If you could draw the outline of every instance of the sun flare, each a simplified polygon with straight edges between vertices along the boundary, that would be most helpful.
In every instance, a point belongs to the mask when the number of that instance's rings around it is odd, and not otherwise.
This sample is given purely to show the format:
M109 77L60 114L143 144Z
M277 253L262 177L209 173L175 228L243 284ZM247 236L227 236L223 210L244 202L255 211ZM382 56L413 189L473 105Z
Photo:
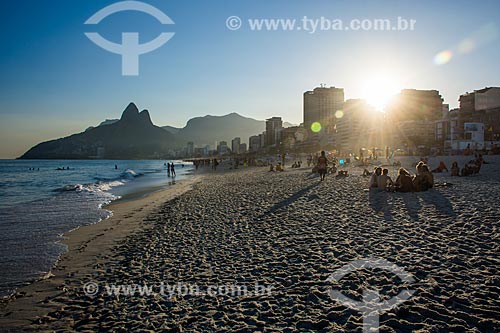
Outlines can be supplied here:
M363 98L378 111L384 111L385 106L387 105L391 98L401 90L401 87L396 79L387 75L378 75L367 78L363 83L362 86L362 98Z

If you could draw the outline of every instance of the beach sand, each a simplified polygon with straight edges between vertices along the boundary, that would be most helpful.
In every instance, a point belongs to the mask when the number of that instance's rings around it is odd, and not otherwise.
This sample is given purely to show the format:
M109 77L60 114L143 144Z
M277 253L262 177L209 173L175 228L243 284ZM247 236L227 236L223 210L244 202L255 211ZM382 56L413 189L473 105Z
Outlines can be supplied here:
M69 249L53 271L54 276L21 289L14 300L4 305L0 319L0 331L18 331L22 328L33 331L200 332L212 331L231 332L362 332L362 314L330 298L329 289L336 289L352 299L361 300L364 290L379 289L382 299L390 299L402 290L413 289L415 293L406 302L380 315L380 332L498 332L500 325L500 235L498 230L500 222L500 157L486 156L491 163L484 165L479 175L466 178L453 178L445 174L435 175L437 182L452 182L452 186L440 187L421 193L390 193L365 190L369 178L361 177L362 168L347 167L351 176L338 179L330 174L323 183L307 169L288 169L282 173L271 173L265 168L251 168L206 175L202 179L139 200L116 204L113 218L71 233L67 242ZM347 263L367 257L381 258L393 263L413 276L415 281L409 284L386 270L365 268L349 273L339 281L328 280L332 273ZM107 294L106 285L152 285L154 293L148 296ZM247 286L250 293L243 295L205 293L212 286L232 286ZM161 282L170 286L197 286L202 292L196 294L180 290L161 295ZM88 282L96 283L100 290L94 295L85 294L83 286ZM404 166L413 166L417 158L404 158ZM440 158L431 160L430 166L434 168ZM390 167L390 174L394 180L396 168Z

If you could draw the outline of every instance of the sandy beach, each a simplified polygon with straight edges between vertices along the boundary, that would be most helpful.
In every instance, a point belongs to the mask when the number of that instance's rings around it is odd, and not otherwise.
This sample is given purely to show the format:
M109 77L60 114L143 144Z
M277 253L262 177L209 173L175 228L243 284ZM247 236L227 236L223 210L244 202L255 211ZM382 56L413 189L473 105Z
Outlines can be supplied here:
M364 290L378 288L381 299L388 300L407 288L415 290L414 295L397 307L380 314L380 332L499 332L500 318L500 208L498 202L500 195L499 156L488 156L480 174L470 177L451 178L448 173L435 175L435 182L453 184L418 193L391 193L366 190L368 178L361 176L363 168L348 166L349 177L338 178L330 174L323 183L308 168L288 169L283 173L269 172L267 168L249 168L201 175L144 198L112 204L113 217L91 226L81 228L69 234L66 243L69 249L53 270L51 277L20 289L11 301L1 305L0 332L34 331L61 332L76 331L155 332L164 331L181 332L362 332L362 314L333 299L329 293L332 288L355 300L361 300ZM384 259L400 267L413 276L414 282L410 285L389 272L378 269L363 268L345 275L339 282L329 279L336 270L354 261L368 257ZM152 292L146 295L112 287L131 286L150 286ZM415 158L403 158L403 164L413 173ZM233 286L248 288L246 293L228 293ZM471 158L444 158L449 168L452 159L462 162ZM389 167L391 177L395 179L396 167ZM433 168L440 159L434 157L429 164Z

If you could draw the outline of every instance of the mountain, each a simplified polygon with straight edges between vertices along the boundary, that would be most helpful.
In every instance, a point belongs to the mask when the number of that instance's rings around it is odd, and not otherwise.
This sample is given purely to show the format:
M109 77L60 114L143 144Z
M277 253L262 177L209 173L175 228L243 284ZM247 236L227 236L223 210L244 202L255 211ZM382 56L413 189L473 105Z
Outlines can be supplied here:
M106 120L101 122L97 127L102 126L109 125L117 122L118 121L120 120L118 119L106 119ZM87 131L91 129L95 128L94 126L90 126L90 127L85 130Z
M186 143L191 141L198 145L208 144L212 145L217 141L229 141L236 137L240 137L242 142L248 142L248 138L253 135L257 135L261 133L265 130L265 121L260 121L250 118L244 117L236 113L231 113L223 116L213 116L209 115L202 117L193 118L188 121L185 127L179 130L176 136L179 143Z
M166 126L162 126L161 128L171 133L172 134L177 134L181 129L182 128L177 128L172 126L168 126L168 125Z
M88 129L84 132L62 138L41 143L33 147L19 158L24 159L83 159L92 158L123 159L134 159L158 157L167 154L168 150L176 145L174 135L153 124L148 111L144 110L140 112L134 103L130 103L127 107L118 121L103 125Z
M97 126L102 126L109 125L113 124L119 121L121 119L106 119L106 120L102 122Z

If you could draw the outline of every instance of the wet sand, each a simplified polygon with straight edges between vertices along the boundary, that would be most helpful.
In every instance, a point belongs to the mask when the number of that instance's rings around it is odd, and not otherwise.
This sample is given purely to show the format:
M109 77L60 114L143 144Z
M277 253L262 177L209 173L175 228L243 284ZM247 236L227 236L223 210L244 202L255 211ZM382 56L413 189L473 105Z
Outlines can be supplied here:
M500 233L500 208L498 201L500 194L499 157L486 157L493 163L484 165L480 175L464 178L452 178L445 174L436 175L436 182L451 182L454 186L440 187L421 193L390 193L364 190L369 179L361 176L362 168L348 167L350 177L339 178L329 175L323 183L307 169L288 169L282 173L271 173L265 168L248 168L226 173L205 175L201 181L178 188L179 193L161 192L141 200L125 202L122 207L114 207L115 216L96 225L76 230L68 239L69 251L53 271L55 276L22 289L16 299L4 306L0 319L0 331L24 329L34 331L103 331L272 332L362 332L362 314L332 299L328 291L334 288L352 299L361 300L364 290L378 288L383 299L390 299L402 290L410 288L416 291L408 301L380 315L380 332L498 332L500 325ZM348 274L338 282L327 281L334 271L348 263L366 257L384 258L414 276L415 282L409 285L390 272L366 268ZM154 287L151 295L109 294L106 285L146 285ZM247 295L207 294L208 286L248 286ZM196 294L186 292L160 293L161 282L170 286L198 286L202 292ZM100 290L94 295L85 294L83 286L90 282L96 283ZM270 288L255 294L255 283ZM403 162L409 167L414 161L409 158ZM390 174L394 179L396 168L390 167Z

